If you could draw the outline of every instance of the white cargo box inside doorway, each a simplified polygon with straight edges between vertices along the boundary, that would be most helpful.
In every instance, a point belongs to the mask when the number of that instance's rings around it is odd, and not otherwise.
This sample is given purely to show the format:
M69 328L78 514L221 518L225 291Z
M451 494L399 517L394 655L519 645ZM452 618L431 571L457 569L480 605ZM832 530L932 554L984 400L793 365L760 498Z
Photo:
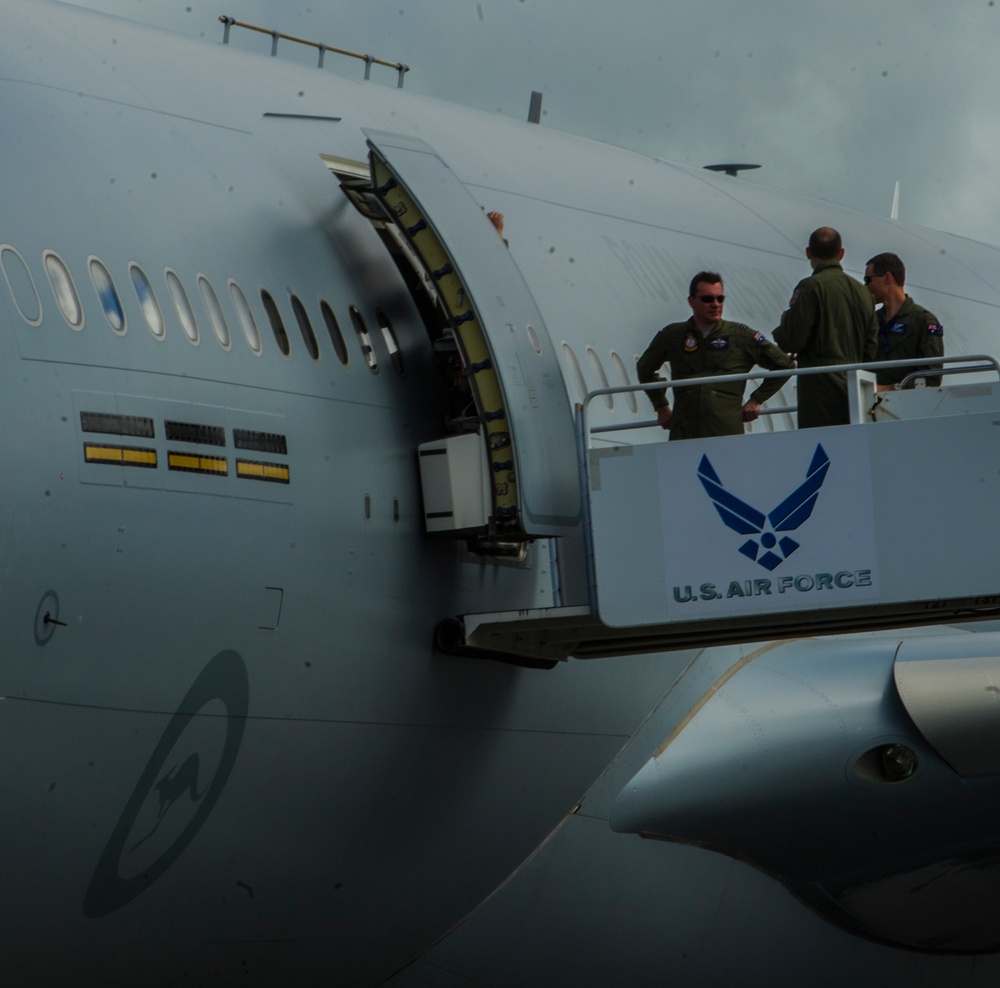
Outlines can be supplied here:
M431 534L481 533L487 529L490 509L490 489L484 440L478 433L468 433L421 444L418 449L426 531Z

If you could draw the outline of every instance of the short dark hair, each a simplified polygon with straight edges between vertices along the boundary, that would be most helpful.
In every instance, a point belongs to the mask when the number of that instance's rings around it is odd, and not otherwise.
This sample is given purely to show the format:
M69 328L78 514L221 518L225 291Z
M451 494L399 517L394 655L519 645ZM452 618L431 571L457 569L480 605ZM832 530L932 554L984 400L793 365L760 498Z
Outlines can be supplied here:
M690 284L689 297L694 297L698 284L703 282L711 285L718 284L723 284L723 280L720 274L716 272L702 271L695 275Z
M811 255L819 259L836 258L843 248L841 236L838 231L830 227L821 227L814 231L810 236L808 245Z
M874 276L881 276L887 273L891 274L896 284L902 287L905 283L905 266L901 259L896 254L889 252L884 252L874 256L866 262L866 266L871 265Z

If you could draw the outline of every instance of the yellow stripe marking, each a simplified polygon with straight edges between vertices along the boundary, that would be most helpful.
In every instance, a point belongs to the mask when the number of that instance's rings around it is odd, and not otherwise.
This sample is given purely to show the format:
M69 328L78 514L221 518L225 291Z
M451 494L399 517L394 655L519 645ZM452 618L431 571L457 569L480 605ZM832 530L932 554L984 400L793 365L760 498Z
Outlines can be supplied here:
M237 475L242 478L288 483L290 479L290 467L280 464L255 461L237 460L236 465Z
M157 466L157 455L155 451L151 450L125 448L123 451L123 463L126 465L149 466Z
M264 464L264 476L269 479L288 481L289 477L289 468L275 464Z
M84 445L85 457L85 462L115 465L146 467L157 467L157 455L155 450L114 446L103 446L89 443Z
M170 451L168 455L168 463L169 469L190 472L205 473L215 475L228 475L228 462L225 458L201 456L196 454L179 453Z

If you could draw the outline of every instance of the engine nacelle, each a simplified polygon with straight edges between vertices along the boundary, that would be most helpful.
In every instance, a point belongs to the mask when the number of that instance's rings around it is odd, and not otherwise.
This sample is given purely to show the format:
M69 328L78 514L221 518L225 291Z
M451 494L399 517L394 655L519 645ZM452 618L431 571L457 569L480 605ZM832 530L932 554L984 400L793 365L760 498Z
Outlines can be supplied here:
M792 641L756 651L738 662L714 682L678 728L618 796L611 821L615 831L700 844L736 856L771 874L833 921L863 934L913 948L959 952L1000 950L1000 687L1000 634L960 634L949 636Z

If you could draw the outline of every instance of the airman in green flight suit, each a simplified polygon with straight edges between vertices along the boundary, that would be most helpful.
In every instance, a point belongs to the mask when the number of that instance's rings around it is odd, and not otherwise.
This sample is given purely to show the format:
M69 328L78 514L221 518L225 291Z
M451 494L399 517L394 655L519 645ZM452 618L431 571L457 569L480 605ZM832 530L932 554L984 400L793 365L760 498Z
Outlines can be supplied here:
M876 303L882 303L882 308L877 312L879 339L877 359L886 361L944 356L943 327L935 315L916 303L905 292L905 265L896 254L886 252L876 255L867 262L864 282ZM909 367L878 369L876 373L877 391L892 390L908 375L926 368ZM927 376L926 381L927 387L937 387L941 380L940 376ZM936 366L928 364L928 370Z
M840 235L834 228L822 227L811 234L806 252L813 269L813 274L799 282L774 334L775 342L787 353L795 355L800 368L871 361L876 357L877 327L873 298L862 285L843 271L840 264L845 252ZM798 377L798 427L803 428L849 423L849 413L845 373L818 374Z
M693 314L686 322L669 324L657 333L637 363L639 381L646 384L664 379L657 373L664 363L669 363L671 379L676 382L687 378L748 373L756 364L773 371L791 368L794 362L761 334L744 325L721 319L725 297L720 274L702 271L692 279L688 301ZM744 403L745 382L741 381L673 389L674 405L672 409L664 389L648 391L662 429L670 429L670 440L744 434L744 423L757 419L762 404L779 390L788 378L764 380Z

